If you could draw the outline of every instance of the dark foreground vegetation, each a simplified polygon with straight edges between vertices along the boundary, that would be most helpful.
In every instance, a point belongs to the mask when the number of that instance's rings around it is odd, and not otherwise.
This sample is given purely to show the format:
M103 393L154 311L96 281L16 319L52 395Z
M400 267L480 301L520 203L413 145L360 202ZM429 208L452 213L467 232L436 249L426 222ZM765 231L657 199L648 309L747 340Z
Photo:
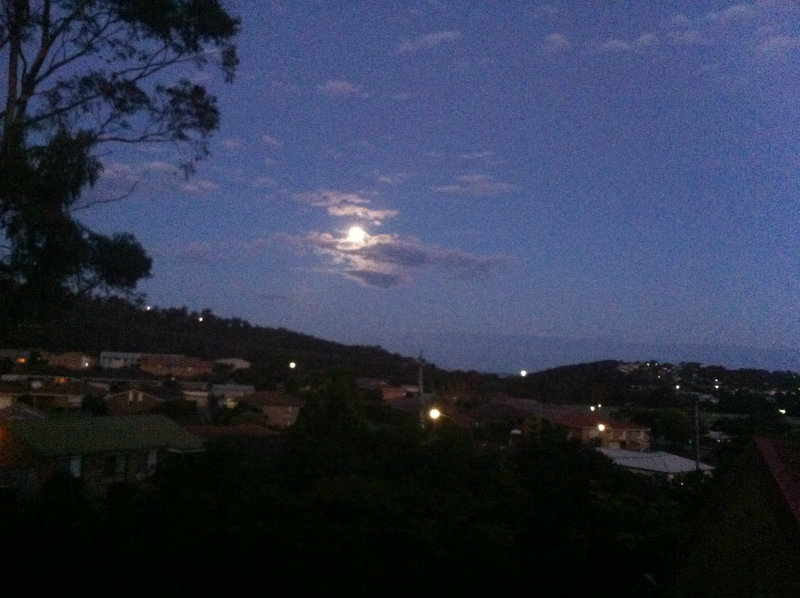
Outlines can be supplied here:
M517 446L475 446L469 431L444 423L422 429L417 414L397 411L359 397L349 377L336 377L313 394L295 427L279 446L268 452L231 441L213 442L206 453L175 458L147 487L118 487L105 500L91 499L73 479L55 479L35 502L7 501L0 512L0 556L3 596L434 596L512 596L522 591L539 596L669 596L679 544L712 482L690 478L682 485L661 483L620 470L598 452L569 440L543 421L531 420Z

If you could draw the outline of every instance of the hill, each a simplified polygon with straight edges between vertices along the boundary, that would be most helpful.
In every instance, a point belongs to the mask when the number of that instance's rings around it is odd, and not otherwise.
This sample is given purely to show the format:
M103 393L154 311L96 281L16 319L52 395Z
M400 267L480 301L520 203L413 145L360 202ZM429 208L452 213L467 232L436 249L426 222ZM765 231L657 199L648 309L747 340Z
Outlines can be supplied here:
M190 311L186 308L150 309L113 298L76 301L61 317L45 324L16 327L4 333L3 346L35 348L55 352L80 351L95 355L103 351L115 351L180 354L206 359L238 357L249 361L264 371L283 371L291 360L309 371L323 371L335 368L348 368L359 376L378 377L403 381L416 379L417 359L388 352L379 346L352 346L325 340L285 329L255 326L239 318L219 318L209 310Z

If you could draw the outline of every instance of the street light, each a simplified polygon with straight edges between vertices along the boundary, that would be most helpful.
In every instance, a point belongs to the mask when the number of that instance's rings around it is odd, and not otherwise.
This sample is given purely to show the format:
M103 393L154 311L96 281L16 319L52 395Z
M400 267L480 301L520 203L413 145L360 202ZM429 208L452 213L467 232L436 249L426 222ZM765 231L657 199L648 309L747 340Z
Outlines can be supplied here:
M429 417L433 420L436 420L440 418L443 414L436 408L431 408L428 413Z

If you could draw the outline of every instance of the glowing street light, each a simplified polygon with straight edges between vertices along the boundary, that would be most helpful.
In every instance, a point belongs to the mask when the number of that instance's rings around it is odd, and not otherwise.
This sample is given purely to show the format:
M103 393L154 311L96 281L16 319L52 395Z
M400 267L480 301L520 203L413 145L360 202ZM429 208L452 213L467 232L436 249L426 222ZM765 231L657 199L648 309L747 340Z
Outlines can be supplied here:
M292 362L289 363L289 368L291 369L295 369L296 367L296 363L292 361Z
M606 427L605 424L601 423L600 423L597 425L598 431L602 432L604 431Z
M440 418L443 414L436 408L431 408L428 413L429 417L433 420L436 420Z
M523 370L520 371L520 376L522 377L526 377L527 375L527 371L523 369Z

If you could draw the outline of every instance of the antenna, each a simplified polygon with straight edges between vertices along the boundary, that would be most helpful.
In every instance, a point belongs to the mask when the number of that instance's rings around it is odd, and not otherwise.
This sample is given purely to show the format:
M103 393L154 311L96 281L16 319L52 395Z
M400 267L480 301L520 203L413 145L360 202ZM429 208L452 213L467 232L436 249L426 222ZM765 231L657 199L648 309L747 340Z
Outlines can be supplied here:
M426 420L424 392L423 369L425 362L422 356L422 352L420 352L417 362L418 369L417 374L417 383L419 399L420 417L420 423L423 428L425 427Z

